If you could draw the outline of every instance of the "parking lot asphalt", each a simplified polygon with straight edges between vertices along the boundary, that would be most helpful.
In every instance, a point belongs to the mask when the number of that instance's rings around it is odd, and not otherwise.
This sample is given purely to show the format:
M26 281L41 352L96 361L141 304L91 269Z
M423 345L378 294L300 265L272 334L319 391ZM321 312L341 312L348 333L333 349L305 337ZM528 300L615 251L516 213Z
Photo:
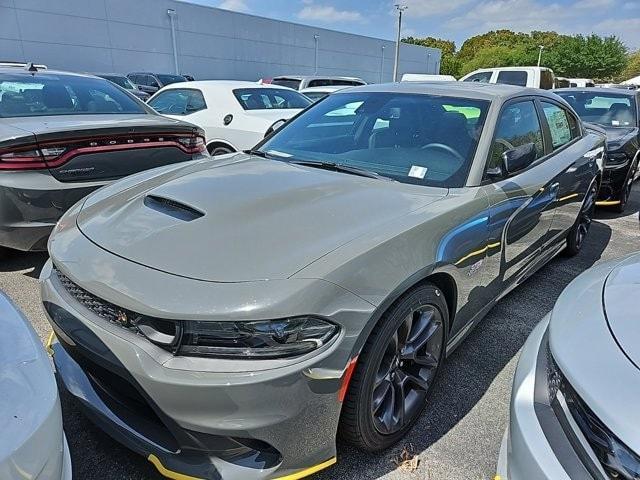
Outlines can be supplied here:
M500 442L507 423L511 385L519 350L535 325L552 307L563 288L576 276L596 263L616 258L640 249L640 185L636 185L627 212L621 215L599 210L583 251L575 258L558 257L498 303L478 327L450 357L443 368L427 410L407 438L390 451L377 455L366 454L339 444L337 465L317 475L315 480L340 479L359 479L484 480L493 478ZM84 480L158 479L162 478L147 461L118 444L83 417L74 400L62 393L64 425L71 451L74 477ZM12 252L0 264L0 287L21 307L42 339L46 339L50 330L40 306L37 278L47 256L43 253L28 254ZM395 461L404 448L419 458L416 469L398 467Z

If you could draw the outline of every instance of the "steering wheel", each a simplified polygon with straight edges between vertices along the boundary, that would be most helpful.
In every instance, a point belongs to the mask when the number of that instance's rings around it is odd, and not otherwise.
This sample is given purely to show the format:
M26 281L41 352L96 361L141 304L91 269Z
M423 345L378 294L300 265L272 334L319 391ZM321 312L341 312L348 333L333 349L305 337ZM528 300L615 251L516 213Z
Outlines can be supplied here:
M464 163L465 161L464 157L457 151L451 147L445 144L439 143L431 143L421 147L420 150L425 151L430 149L433 150L439 150L444 151L449 154L453 156L461 162Z
M502 138L496 138L494 142L503 145L508 150L514 149L515 147L514 145Z

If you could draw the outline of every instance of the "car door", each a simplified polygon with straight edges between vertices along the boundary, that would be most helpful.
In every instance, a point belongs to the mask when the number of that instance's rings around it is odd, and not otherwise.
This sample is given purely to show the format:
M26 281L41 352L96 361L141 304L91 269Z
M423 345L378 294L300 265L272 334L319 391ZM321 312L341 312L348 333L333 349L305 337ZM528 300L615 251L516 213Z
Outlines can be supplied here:
M583 134L577 119L564 105L551 99L540 99L540 106L543 113L543 121L547 145L551 145L552 153L548 161L558 173L556 178L558 186L554 217L545 242L543 248L564 240L564 235L574 224L581 208L584 195L594 178L593 172L595 167L595 162L602 157L603 152L592 152L584 157L585 147L579 143Z
M524 278L535 265L551 225L559 186L554 165L549 161L540 109L535 97L521 97L506 103L499 114L485 173L484 188L490 203L489 224L490 244L487 271L494 280L491 293L496 296ZM532 144L535 151L533 162L522 170L514 172L505 172L501 157L506 151Z

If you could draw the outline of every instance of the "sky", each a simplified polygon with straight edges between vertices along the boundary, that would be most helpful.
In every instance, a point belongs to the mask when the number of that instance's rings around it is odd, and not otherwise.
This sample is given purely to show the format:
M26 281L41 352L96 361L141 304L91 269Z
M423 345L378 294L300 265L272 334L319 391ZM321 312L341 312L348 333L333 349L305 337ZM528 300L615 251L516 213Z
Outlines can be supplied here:
M394 4L401 3L408 7L403 16L403 36L432 36L454 40L458 48L466 38L483 32L503 28L526 32L533 30L554 30L560 33L572 34L579 33L587 34L616 35L632 50L640 49L640 0L306 0L186 0L191 2L283 20L387 39L394 39L397 27Z

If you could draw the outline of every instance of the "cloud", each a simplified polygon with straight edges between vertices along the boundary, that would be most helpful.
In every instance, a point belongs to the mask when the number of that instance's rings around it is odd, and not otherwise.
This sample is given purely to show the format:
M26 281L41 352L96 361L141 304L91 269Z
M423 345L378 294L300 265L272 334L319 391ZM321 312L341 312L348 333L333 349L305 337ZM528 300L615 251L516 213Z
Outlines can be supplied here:
M225 0L219 4L219 8L235 11L242 12L249 12L250 9L244 0Z
M602 35L610 35L614 34L624 42L628 48L632 49L632 50L640 48L640 17L636 18L616 19L608 19L598 23L593 26L593 31Z
M407 14L413 17L426 17L436 15L450 14L456 11L462 7L473 2L473 0L401 0L392 0L392 5L399 3L408 7Z
M298 19L325 22L356 22L360 23L365 20L361 13L356 11L343 10L339 10L330 5L324 5L316 4L307 0L302 2L305 6L297 13Z

